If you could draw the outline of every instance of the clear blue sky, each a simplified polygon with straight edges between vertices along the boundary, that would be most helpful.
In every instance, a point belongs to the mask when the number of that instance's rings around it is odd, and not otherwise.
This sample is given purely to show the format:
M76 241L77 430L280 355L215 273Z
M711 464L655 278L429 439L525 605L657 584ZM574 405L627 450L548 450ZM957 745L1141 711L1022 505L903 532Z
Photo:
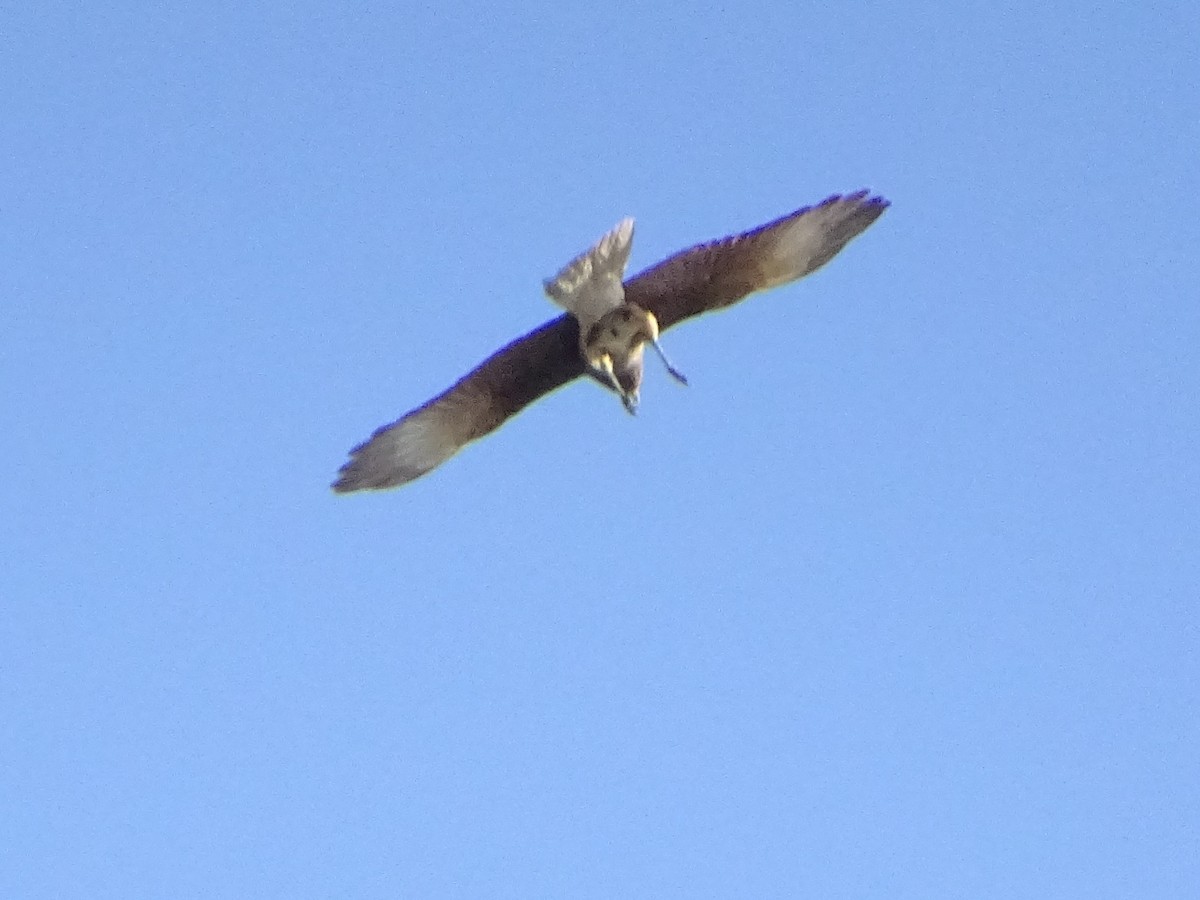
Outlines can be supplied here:
M0 491L0 896L7 898L395 898L488 897L1189 898L1200 896L1200 227L1200 12L1196 4L940 3L582 4L507 4L9 4L0 16L0 383L6 477ZM351 445L450 383L500 345L556 314L539 282L626 214L639 220L631 267L859 186L885 193L893 208L813 278L669 332L665 346L693 384L682 390L652 364L636 420L596 385L579 383L544 400L428 477L394 493L334 497L327 486Z

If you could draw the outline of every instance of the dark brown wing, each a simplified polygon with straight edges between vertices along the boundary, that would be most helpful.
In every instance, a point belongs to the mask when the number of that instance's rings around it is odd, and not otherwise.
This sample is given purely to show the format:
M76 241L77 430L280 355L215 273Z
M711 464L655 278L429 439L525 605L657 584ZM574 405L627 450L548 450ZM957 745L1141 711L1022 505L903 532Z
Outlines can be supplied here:
M578 327L574 318L564 314L498 351L443 393L393 423L377 430L368 440L354 448L332 487L339 492L397 487L430 471L471 441L484 436L539 397L554 390L582 374L585 368L578 347Z
M864 190L848 195L835 195L812 207L806 207L753 230L683 250L625 282L626 299L654 313L662 331L689 317L733 304L754 292L775 287L807 275L829 261L852 239L874 222L889 205L888 201Z

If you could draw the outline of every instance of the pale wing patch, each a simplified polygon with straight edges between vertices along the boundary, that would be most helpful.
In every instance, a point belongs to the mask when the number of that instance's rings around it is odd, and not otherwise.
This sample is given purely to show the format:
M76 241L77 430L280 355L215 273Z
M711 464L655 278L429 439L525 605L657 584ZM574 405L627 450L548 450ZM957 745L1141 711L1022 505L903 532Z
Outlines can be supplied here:
M754 286L754 290L763 290L783 285L813 271L834 256L860 228L854 218L865 192L860 192L845 198L834 198L808 210L775 228L769 229L761 235L766 245L759 253L761 283ZM848 222L855 226L852 232L847 227Z
M350 459L341 469L332 489L339 492L397 487L425 474L451 457L476 435L478 421L487 414L488 394L475 392L469 383L461 382L449 391L395 422L376 431L369 439L352 450Z
M552 278L544 281L545 292L553 301L567 310L577 319L583 334L606 313L619 306L624 301L623 277L630 253L634 223L632 218L625 218L594 245L569 263Z

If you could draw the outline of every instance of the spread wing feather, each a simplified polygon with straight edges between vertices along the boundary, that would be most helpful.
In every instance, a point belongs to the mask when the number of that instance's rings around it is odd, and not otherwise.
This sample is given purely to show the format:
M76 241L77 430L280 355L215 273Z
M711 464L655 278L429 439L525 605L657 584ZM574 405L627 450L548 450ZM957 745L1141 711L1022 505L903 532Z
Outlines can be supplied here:
M466 444L485 435L533 401L571 381L585 370L578 348L578 325L572 317L564 314L496 352L443 393L378 431L350 452L350 458L331 487L338 492L397 487L423 475L453 455Z
M854 237L861 233L881 215L889 204L882 197L869 197L866 190L843 196L835 195L814 206L803 208L750 231L686 249L631 278L625 285L626 299L654 313L662 331L691 316L729 306L755 292L775 287L810 274L835 256Z
M625 220L546 284L547 293L575 314L556 318L499 350L443 393L378 431L352 450L332 488L339 492L397 487L427 473L471 441L483 437L533 401L585 373L578 347L579 324L575 316L591 318L602 303L611 303L611 291L579 291L597 272L623 272L632 238L632 220ZM835 195L812 207L806 207L753 230L681 251L625 282L624 298L654 313L662 330L699 313L726 307L754 292L784 284L819 269L882 214L889 202L862 191L843 196ZM552 287L570 299L572 306L552 293Z

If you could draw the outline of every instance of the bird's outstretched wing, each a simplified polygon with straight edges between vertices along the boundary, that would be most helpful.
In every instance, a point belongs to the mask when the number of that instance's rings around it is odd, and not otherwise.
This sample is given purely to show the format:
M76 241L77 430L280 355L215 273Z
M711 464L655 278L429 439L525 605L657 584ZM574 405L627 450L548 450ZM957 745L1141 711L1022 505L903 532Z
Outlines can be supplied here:
M809 274L830 260L852 239L874 222L889 205L888 201L864 190L847 195L834 195L814 206L806 207L747 232L703 244L682 251L632 277L625 284L626 299L654 313L662 331L691 316L732 305L752 293L779 286Z
M544 281L544 289L549 298L575 316L584 335L594 323L623 302L624 292L622 283L631 248L634 225L633 218L625 218L591 247L562 268L553 278Z
M341 468L332 488L339 493L401 486L435 468L471 441L486 435L525 406L582 374L585 366L578 348L578 325L573 317L564 314L501 349L440 395L391 424L380 428L367 440L350 451L350 460Z
M391 424L380 428L367 440L353 449L332 488L339 492L397 487L428 472L473 440L486 435L531 402L582 375L586 369L579 350L579 323L573 315L562 315L499 350L445 392ZM631 278L624 285L625 298L654 313L662 331L689 317L731 305L751 293L784 284L818 269L879 217L889 204L885 199L863 192L831 197L816 206L804 208L751 231L684 250ZM621 271L629 253L626 239ZM622 230L623 222L601 242Z

